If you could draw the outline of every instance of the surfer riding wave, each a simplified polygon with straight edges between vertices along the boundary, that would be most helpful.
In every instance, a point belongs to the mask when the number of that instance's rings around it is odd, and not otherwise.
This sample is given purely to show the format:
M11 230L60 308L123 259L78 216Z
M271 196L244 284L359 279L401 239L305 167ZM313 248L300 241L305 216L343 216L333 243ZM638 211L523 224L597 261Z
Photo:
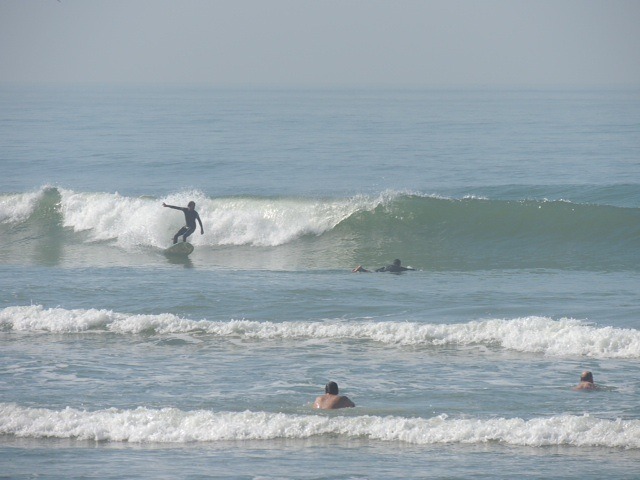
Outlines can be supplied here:
M196 230L196 220L200 224L201 234L205 234L202 223L198 213L195 209L195 201L190 201L187 207L180 207L163 203L163 207L165 207L183 211L185 217L186 225L181 228L173 237L173 244L177 244L179 236L183 236L183 242L186 242L187 238Z

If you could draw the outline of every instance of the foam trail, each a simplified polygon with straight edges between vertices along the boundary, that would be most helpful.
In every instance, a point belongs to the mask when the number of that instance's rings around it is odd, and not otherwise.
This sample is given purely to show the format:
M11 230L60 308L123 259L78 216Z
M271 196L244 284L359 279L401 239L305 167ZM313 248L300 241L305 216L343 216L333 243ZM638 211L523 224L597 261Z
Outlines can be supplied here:
M456 324L440 324L408 322L391 322L330 320L310 322L261 322L245 320L215 321L185 319L169 313L154 315L132 315L105 310L89 309L68 310L60 308L46 309L40 305L8 307L0 310L0 329L31 332L71 333L105 331L121 334L206 334L218 337L230 337L259 340L288 339L310 339L364 340L399 346L461 346L484 345L522 352L535 353L551 356L584 356L598 358L640 358L640 330L596 326L573 319L553 319L535 316L508 320L494 319Z
M130 410L110 408L91 412L68 407L62 410L23 407L13 404L0 404L0 434L31 438L70 438L83 440L144 443L148 442L173 443L242 440L301 439L325 435L386 441L397 441L421 445L448 443L479 444L496 442L508 445L539 447L549 446L606 447L640 449L640 420L608 420L585 416L562 415L546 418L520 419L449 418L445 415L429 418L417 418L362 416L295 415L279 413L245 411L241 412L183 411L173 408L153 409L142 407Z

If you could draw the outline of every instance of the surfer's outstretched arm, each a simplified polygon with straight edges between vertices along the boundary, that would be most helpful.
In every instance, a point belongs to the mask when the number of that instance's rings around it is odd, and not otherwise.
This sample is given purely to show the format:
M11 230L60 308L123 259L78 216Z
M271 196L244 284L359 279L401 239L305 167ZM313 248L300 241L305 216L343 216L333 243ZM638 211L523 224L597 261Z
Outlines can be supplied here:
M183 210L183 207L180 207L172 205L167 204L163 202L163 207L165 207L179 210Z

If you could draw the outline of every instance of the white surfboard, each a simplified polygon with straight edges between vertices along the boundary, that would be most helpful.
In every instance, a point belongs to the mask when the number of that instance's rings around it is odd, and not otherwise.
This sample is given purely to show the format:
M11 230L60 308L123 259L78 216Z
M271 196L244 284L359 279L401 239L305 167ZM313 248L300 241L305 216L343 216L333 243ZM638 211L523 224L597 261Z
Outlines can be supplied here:
M185 257L192 253L194 249L193 245L187 242L179 242L164 250L164 255L175 256L183 256Z

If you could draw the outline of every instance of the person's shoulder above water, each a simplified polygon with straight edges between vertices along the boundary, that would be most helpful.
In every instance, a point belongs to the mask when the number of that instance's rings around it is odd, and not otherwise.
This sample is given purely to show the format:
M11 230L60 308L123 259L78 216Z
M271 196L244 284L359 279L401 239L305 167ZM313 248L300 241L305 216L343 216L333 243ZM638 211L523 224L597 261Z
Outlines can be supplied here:
M579 384L573 390L597 390L598 386L594 382L592 372L588 371L584 371L581 375Z
M335 409L355 407L355 404L346 396L339 395L339 390L336 382L331 381L325 385L325 394L316 398L313 408L318 409Z

